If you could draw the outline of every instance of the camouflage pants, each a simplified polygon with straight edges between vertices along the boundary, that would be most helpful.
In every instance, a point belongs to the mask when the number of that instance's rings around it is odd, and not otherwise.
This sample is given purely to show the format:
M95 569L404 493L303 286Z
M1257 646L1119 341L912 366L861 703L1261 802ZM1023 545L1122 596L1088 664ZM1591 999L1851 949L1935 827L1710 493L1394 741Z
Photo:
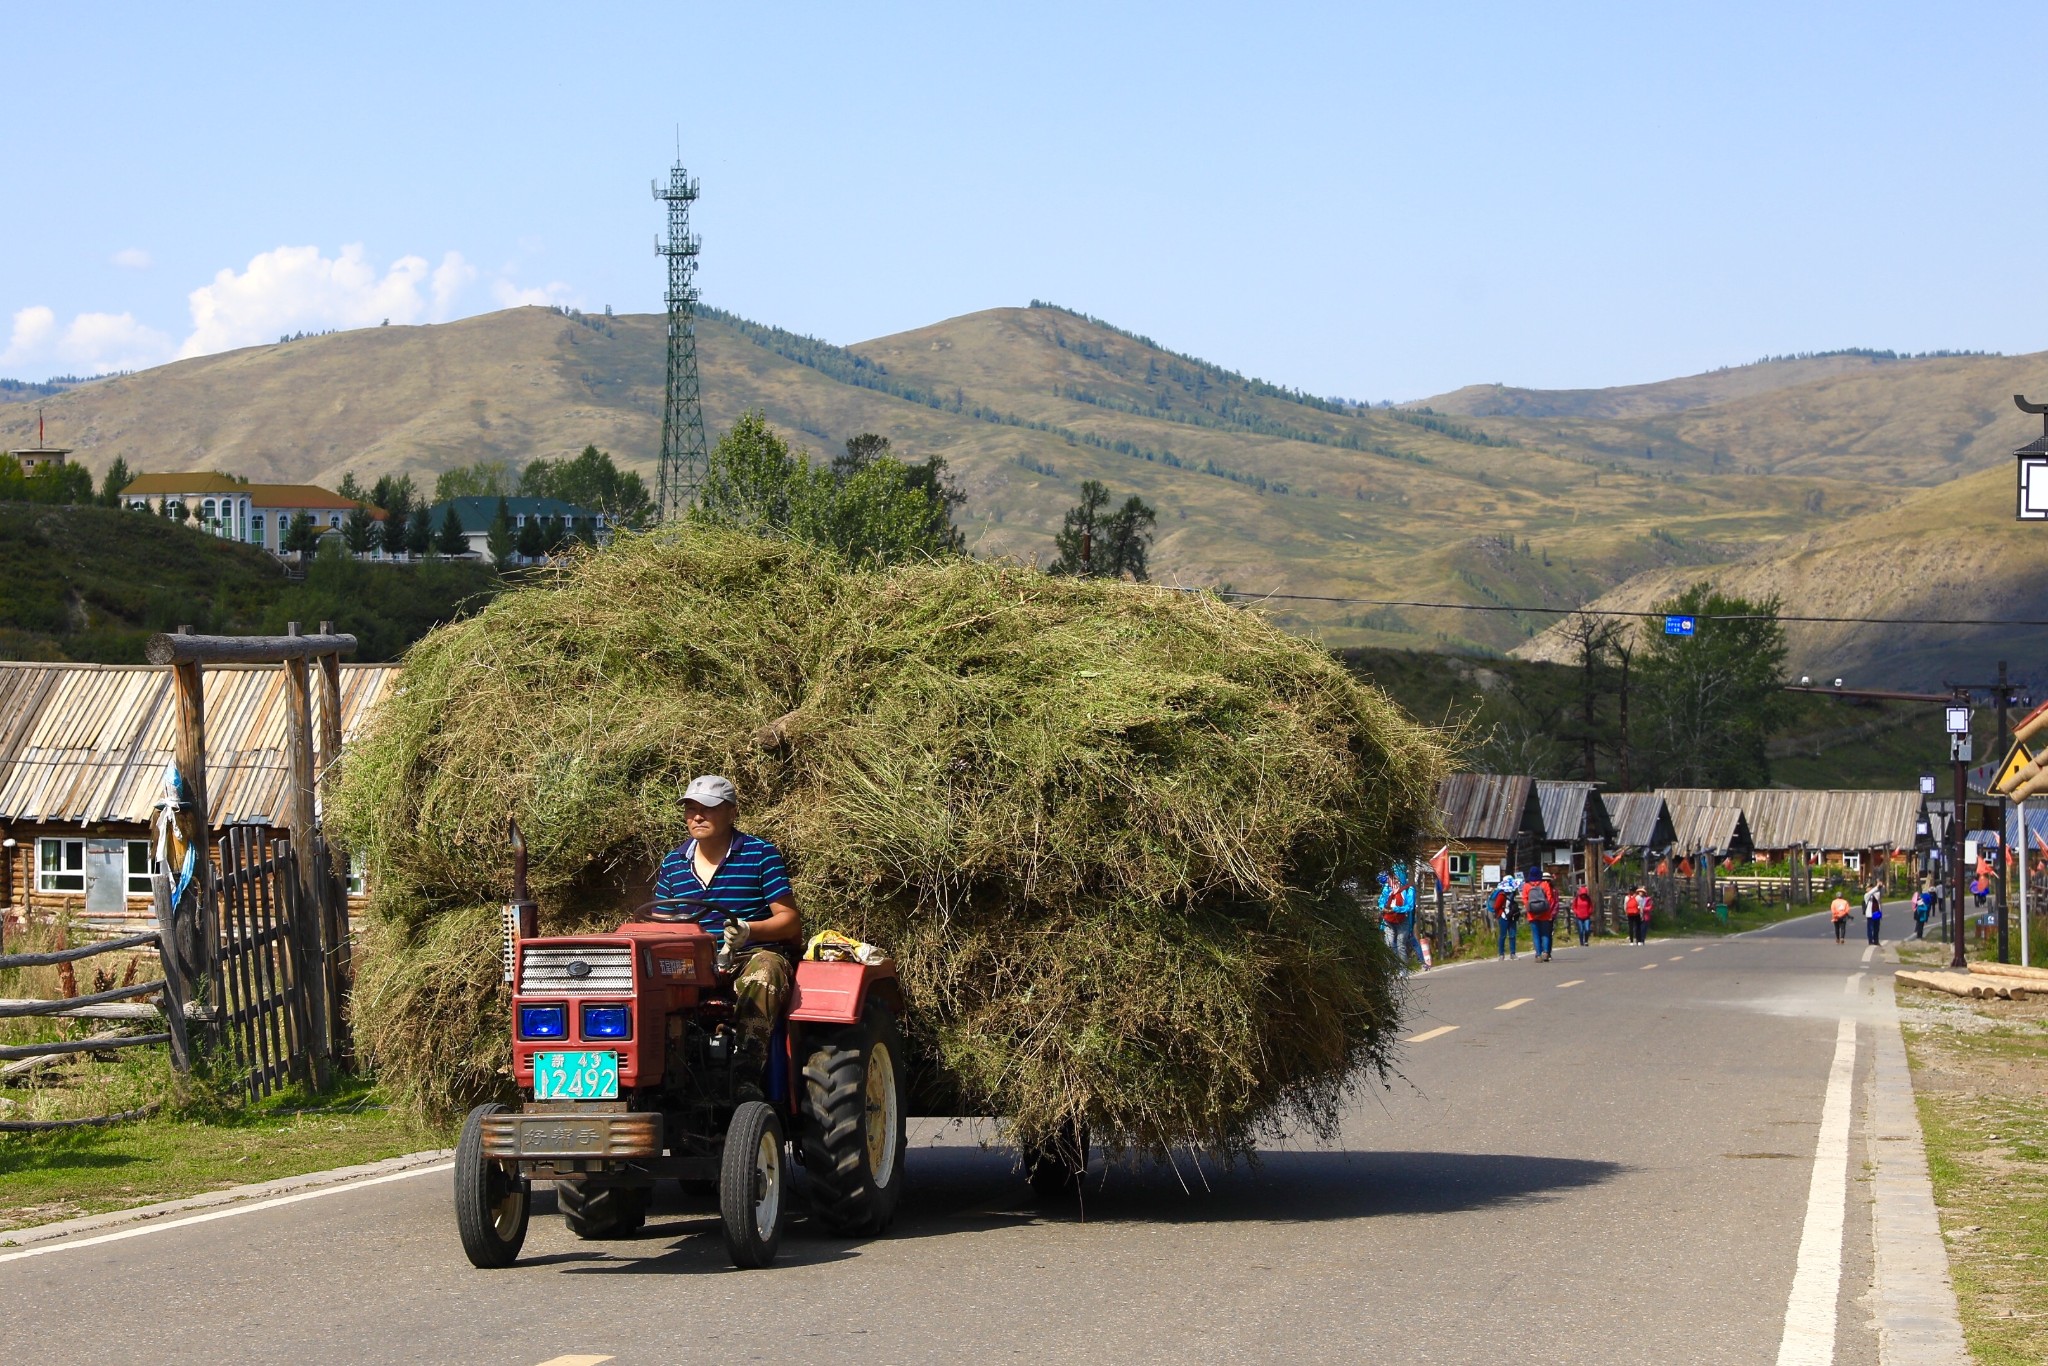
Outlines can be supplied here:
M786 1008L792 991L792 970L787 955L777 948L762 946L742 950L742 964L735 978L734 989L737 1002L737 1022L743 1033L757 1033L765 1037Z

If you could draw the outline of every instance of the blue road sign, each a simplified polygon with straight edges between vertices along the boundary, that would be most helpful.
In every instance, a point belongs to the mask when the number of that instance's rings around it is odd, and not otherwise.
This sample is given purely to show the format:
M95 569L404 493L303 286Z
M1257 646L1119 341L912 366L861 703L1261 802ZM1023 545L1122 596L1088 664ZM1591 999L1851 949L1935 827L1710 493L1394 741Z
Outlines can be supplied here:
M1696 617L1689 615L1672 615L1665 618L1664 633L1668 635L1690 637L1696 634Z

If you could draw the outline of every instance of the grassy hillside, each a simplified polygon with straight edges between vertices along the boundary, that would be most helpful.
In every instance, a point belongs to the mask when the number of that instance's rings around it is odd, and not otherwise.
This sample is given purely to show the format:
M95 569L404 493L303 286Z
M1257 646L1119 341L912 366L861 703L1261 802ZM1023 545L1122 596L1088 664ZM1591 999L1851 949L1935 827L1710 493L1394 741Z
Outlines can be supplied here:
M2043 572L2048 530L2013 519L2013 472L1997 467L1916 493L1883 511L1841 519L1744 561L1715 567L1711 576L1722 589L1754 597L1777 593L1799 614L1915 618L2048 618L2048 575ZM1791 671L1876 687L1936 687L1945 679L1982 680L1998 659L2010 660L2022 674L2038 667L2048 651L2048 631L2041 628L1949 628L1844 624L1788 625ZM1644 610L1705 573L1668 567L1644 572L1598 599L1597 606ZM1562 642L1551 632L1536 638L1517 652L1532 659L1559 657Z
M1467 612L1291 598L1393 599L1516 608L1575 605L1646 573L1749 559L1844 518L1885 511L1908 489L1997 462L2026 426L2002 395L2048 385L2048 356L1885 362L1853 357L1781 362L1595 398L1467 405L1468 415L1337 406L1236 374L1062 308L994 309L845 348L712 311L699 325L706 421L715 434L750 407L821 455L861 430L883 433L911 458L943 454L968 495L964 523L974 553L1042 560L1083 479L1142 495L1158 509L1155 578L1275 595L1263 609L1334 644L1502 652L1524 643L1553 619L1539 612ZM528 307L437 326L363 329L205 357L83 386L46 401L53 433L97 469L119 456L135 469L223 468L259 478L336 480L400 469L426 473L486 456L522 463L596 444L648 472L658 445L663 353L660 318L580 318ZM33 415L0 410L0 441L22 438Z
M364 565L338 558L315 563L302 581L293 581L270 555L161 520L100 508L69 508L0 503L0 658L140 664L148 636L188 623L200 632L281 633L288 621L335 621L338 629L359 635L358 661L391 660L427 629L497 589L498 575L474 564Z

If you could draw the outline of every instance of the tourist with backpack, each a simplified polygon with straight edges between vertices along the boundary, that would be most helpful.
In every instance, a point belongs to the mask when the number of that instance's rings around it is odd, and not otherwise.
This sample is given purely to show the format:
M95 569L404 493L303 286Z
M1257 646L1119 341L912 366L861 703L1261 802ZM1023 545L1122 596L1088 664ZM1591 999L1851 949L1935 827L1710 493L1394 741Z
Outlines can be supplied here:
M1572 909L1581 947L1585 947L1589 944L1594 910L1593 902L1589 887L1583 881L1577 889Z
M1630 890L1624 899L1623 907L1628 944L1632 946L1639 942L1642 887L1637 887Z
M1836 943L1841 944L1846 943L1846 924L1851 912L1851 905L1846 898L1838 892L1830 903L1830 915Z
M1518 897L1522 881L1511 872L1497 884L1492 894L1491 905L1497 928L1497 959L1513 959L1517 956L1518 926L1522 910Z
M1549 961L1551 957L1552 939L1558 904L1555 886L1543 873L1540 867L1532 867L1525 878L1521 896L1523 910L1530 922L1532 931L1532 949L1538 961Z
M1914 937L1924 940L1926 936L1926 929L1935 906L1936 897L1933 889L1924 887L1915 896L1913 902Z

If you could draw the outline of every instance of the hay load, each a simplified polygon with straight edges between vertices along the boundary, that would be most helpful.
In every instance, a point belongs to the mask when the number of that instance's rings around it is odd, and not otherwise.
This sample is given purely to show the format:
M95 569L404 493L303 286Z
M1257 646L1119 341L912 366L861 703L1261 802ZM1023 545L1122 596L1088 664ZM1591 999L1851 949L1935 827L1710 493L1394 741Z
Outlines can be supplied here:
M807 548L739 535L696 532L626 539L425 638L406 658L404 683L353 749L332 803L341 835L367 860L372 899L354 1004L359 1047L396 1092L428 1110L450 1112L499 1087L508 1046L495 909L509 893L504 820L519 818L547 934L610 927L662 852L683 838L681 792L694 773L725 772L742 792L742 824L783 845L809 928L841 927L894 951L912 1006L906 1024L926 1088L963 1113L1007 1114L1025 1140L1077 1118L1108 1146L1242 1152L1262 1130L1293 1124L1327 1132L1348 1087L1387 1063L1401 1004L1394 962L1345 884L1414 849L1443 761L1442 743L1312 645L1213 599L961 560L882 572L850 570Z

